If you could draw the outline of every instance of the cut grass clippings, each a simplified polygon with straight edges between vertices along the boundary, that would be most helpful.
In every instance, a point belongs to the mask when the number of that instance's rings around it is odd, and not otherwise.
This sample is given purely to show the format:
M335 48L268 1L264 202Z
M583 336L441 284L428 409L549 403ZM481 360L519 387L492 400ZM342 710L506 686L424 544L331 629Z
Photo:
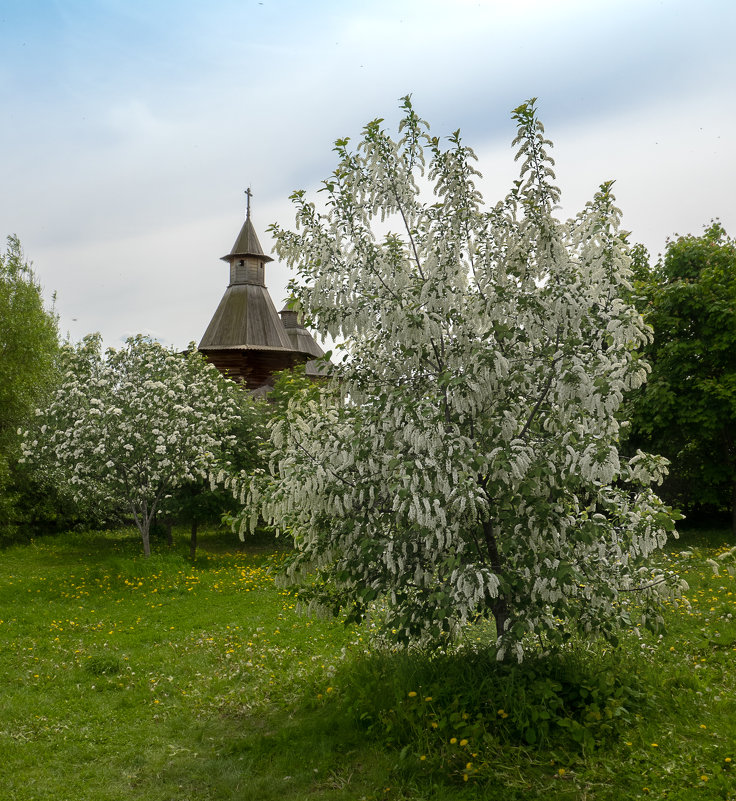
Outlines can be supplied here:
M271 547L242 545L223 533L202 533L197 561L186 559L187 543L172 549L158 543L150 560L143 559L133 530L110 533L66 534L0 552L0 671L4 677L0 698L0 784L3 799L155 800L440 799L736 799L736 584L724 567L716 576L706 560L725 550L728 532L690 533L662 556L689 581L688 603L668 612L669 632L662 638L628 636L618 649L580 644L555 657L532 656L520 666L496 665L486 652L487 631L468 629L462 650L443 654L370 652L365 632L334 621L297 616L293 596L273 583L273 572L284 555Z

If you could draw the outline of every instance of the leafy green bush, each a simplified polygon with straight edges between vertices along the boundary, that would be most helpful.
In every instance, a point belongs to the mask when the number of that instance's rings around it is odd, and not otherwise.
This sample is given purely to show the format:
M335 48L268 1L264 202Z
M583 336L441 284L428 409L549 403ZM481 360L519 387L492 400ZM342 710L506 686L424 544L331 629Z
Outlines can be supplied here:
M502 746L528 746L563 749L589 753L614 741L646 703L635 672L620 655L601 656L573 648L558 653L531 657L520 664L499 663L488 651L444 653L428 658L427 653L376 653L350 666L340 678L343 701L356 721L372 739L399 750L402 757L431 761L462 775L477 775L490 765L495 748Z

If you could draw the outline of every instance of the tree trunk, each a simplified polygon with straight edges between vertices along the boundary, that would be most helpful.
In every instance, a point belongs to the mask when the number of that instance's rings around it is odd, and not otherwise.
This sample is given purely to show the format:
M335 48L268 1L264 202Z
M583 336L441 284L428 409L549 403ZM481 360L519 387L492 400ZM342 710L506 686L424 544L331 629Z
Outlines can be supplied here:
M150 557L150 518L146 517L142 519L141 534L143 543L144 555L146 558Z
M143 502L142 507L138 508L134 503L131 503L131 509L133 517L141 535L145 557L150 557L150 530L151 518L148 514L145 502Z
M193 518L191 523L190 546L190 557L193 561L196 557L197 539L197 530L198 526L196 518Z
M483 533L490 561L491 568L500 581L503 567L502 558L498 549L497 541L491 520L487 520L483 522ZM496 624L497 636L501 636L506 631L511 616L507 598L499 592L499 595L494 599L490 606Z
M504 597L499 596L491 607L494 617L497 633L497 637L504 633L507 627L507 623L510 619L508 605Z

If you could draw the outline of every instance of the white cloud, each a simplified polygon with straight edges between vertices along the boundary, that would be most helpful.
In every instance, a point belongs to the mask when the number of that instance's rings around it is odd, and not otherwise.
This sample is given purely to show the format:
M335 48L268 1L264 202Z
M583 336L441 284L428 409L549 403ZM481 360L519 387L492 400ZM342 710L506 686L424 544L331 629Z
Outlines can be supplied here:
M553 141L566 213L576 213L603 180L614 178L625 225L656 254L669 234L695 232L715 214L736 235L730 178L736 165L729 144L736 120L729 100L736 75L736 59L731 41L736 4L724 1L645 3L628 0L517 0L513 2L398 0L361 4L266 2L262 5L222 0L203 6L189 0L130 6L121 0L65 0L41 17L23 6L0 38L0 78L8 96L0 147L8 156L0 165L0 217L7 233L17 232L48 291L57 289L63 328L77 338L98 328L112 345L126 332L149 330L180 347L200 337L226 285L226 267L217 259L229 249L242 221L244 187L254 187L254 219L265 250L271 246L265 227L273 220L292 225L288 193L297 187L314 191L333 166L332 142L343 135L357 137L363 124L376 115L398 120L398 96L411 92L419 114L428 118L437 136L459 128L480 156L488 201L504 195L518 170L512 159L510 109L532 95L538 96L541 116ZM270 265L270 288L276 305L283 299L288 278L285 267Z

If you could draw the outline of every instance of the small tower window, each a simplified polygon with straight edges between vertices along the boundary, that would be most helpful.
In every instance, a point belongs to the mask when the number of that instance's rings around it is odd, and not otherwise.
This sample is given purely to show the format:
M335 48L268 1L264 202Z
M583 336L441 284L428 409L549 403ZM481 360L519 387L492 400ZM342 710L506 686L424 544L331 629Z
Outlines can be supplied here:
M245 263L244 259L240 259L239 262L239 266L243 267Z

